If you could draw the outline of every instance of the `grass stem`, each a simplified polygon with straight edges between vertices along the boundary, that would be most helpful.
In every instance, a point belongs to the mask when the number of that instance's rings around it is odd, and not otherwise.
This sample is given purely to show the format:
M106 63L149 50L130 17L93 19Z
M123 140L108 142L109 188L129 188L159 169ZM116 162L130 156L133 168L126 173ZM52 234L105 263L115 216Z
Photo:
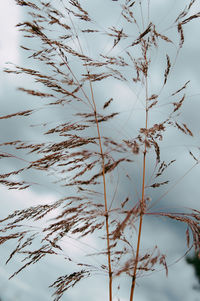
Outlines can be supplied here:
M147 147L145 142L144 146L143 161L143 165L142 184L142 197L140 201L140 215L139 226L137 244L135 261L133 273L132 280L130 295L130 301L133 301L133 299L135 288L136 278L137 268L139 260L140 243L141 239L142 230L143 218L145 207L145 185L146 165L146 161ZM145 100L146 104L145 117L145 128L147 131L148 125L148 102L147 104L148 98L148 87L147 72L146 70L145 79ZM144 52L144 58L146 66L146 68L148 67L147 54L147 49L144 44L145 51Z

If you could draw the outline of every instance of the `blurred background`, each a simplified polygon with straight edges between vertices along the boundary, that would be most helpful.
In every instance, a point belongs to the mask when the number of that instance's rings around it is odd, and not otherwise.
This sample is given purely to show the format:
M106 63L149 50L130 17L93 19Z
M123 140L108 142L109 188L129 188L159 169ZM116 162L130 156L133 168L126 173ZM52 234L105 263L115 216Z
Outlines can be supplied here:
M198 18L190 23L185 27L185 44L178 57L168 86L165 93L176 90L189 79L191 84L187 90L187 100L181 115L181 120L190 125L195 137L186 137L176 132L170 132L163 143L163 157L167 160L177 159L175 167L167 172L167 176L171 181L169 193L165 194L168 188L161 188L158 192L152 193L152 198L161 200L157 203L158 208L172 208L179 211L182 206L200 210L200 187L199 183L200 177L199 165L195 167L184 177L187 172L194 164L193 159L187 154L191 149L198 157L200 132L199 121L200 104L199 100L200 90L199 79L200 61L199 57L200 49L200 22ZM163 218L159 220L155 218L144 222L144 232L142 238L142 249L149 248L157 244L166 255L169 266L169 274L167 278L164 270L154 272L150 275L139 278L137 282L135 300L146 301L180 301L200 301L200 293L198 289L199 263L195 258L186 260L182 258L186 251L185 230L184 226ZM28 77L10 75L2 72L9 62L23 66L29 66L28 56L18 47L25 41L15 26L25 18L25 11L22 7L16 6L14 0L0 1L0 28L1 33L0 42L0 93L1 115L9 114L32 107L40 106L39 100L26 95L17 90L17 87L34 85ZM64 256L47 258L39 263L28 268L12 279L8 280L10 276L20 265L16 258L10 264L4 265L10 252L15 245L13 242L0 246L0 301L36 301L51 300L52 291L47 287L59 276L68 273L68 267ZM42 184L23 191L6 190L8 189L0 185L1 202L0 207L0 219L16 209L23 208L38 204L51 202L60 197L61 192L58 187L52 187L50 180L37 173L32 173L32 179ZM116 127L129 138L132 134L132 120L139 118L141 109L131 105L133 94L132 90L121 84L113 85L112 92L117 110L123 111L122 117ZM13 120L1 123L0 143L17 139L33 141L40 139L40 128L29 126L41 122L41 115L35 115L28 120ZM94 278L85 280L77 286L66 293L62 300L76 301L80 299L84 301L101 301L107 299L107 282L103 275L98 275ZM164 31L171 22L190 1L152 0L150 4L150 18ZM109 26L120 22L116 7L121 2L108 0L88 0L86 5L94 14L100 26ZM88 238L81 242L71 239L70 245L66 245L66 256L69 252L76 260L83 257L91 251L91 247L97 247L95 240ZM151 85L155 90L160 81L160 63L158 54L153 57L154 67ZM126 301L129 287L129 280L124 277L121 284L120 301ZM1 169L5 171L21 166L17 160L11 160L5 164L1 162ZM98 96L111 94L110 87L105 85L103 93L100 86L95 90ZM161 106L154 114L153 118L166 115L165 106ZM200 5L197 0L190 13L200 11ZM104 49L108 51L111 47L102 39ZM51 120L56 116L48 115L48 111L45 116L46 120ZM122 194L127 189L126 184L121 183ZM25 152L20 152L20 156L24 158ZM133 170L133 176L137 177L137 172ZM123 97L127 99L127 103L121 100ZM116 291L114 301L118 300ZM141 163L138 159L137 163L140 168ZM126 120L126 127L122 126ZM193 254L188 255L192 258Z

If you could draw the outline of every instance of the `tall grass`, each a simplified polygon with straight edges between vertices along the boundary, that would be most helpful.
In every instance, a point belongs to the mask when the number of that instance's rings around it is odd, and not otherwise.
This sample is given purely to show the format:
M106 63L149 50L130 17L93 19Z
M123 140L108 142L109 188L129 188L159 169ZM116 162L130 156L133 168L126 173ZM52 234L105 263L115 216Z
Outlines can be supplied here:
M18 89L30 95L38 97L41 102L40 106L33 105L25 110L0 117L4 120L19 117L43 116L47 119L40 124L42 141L38 142L18 140L0 143L3 149L10 147L15 149L16 154L2 150L1 157L5 159L18 158L18 150L26 150L28 154L20 168L0 175L0 183L11 189L29 189L35 184L28 180L28 172L35 170L57 177L57 185L61 185L62 198L45 205L39 205L21 210L17 210L1 220L1 230L0 245L15 238L17 245L8 258L8 263L14 255L20 254L24 256L22 267L11 276L11 278L30 265L35 264L47 255L58 255L62 250L63 237L79 235L80 239L86 236L97 235L103 240L102 249L97 252L101 259L107 257L107 265L94 266L79 261L73 273L59 277L50 287L54 288L53 300L59 300L68 288L72 287L81 280L100 271L108 275L108 300L113 301L113 279L119 281L124 274L130 277L130 301L134 299L135 286L138 275L154 270L160 265L168 272L165 254L160 254L157 248L141 254L141 241L144 219L151 216L164 217L186 224L186 238L188 249L194 248L199 254L199 228L200 212L194 209L181 212L155 210L156 199L151 198L153 188L163 187L169 183L169 179L165 179L164 174L175 162L173 158L168 162L162 159L162 142L167 132L174 128L182 134L193 137L193 133L187 124L180 121L179 114L186 98L185 92L190 81L184 83L174 91L170 91L168 82L180 51L184 44L184 28L190 21L199 18L200 14L191 12L197 1L191 0L166 29L160 30L151 18L151 1L113 1L109 4L119 17L117 23L107 28L95 22L93 16L98 8L94 3L74 0L64 1L28 1L16 0L17 4L27 9L28 20L16 25L28 40L21 48L27 52L32 63L31 67L14 66L4 70L8 73L27 75L38 85L39 90L23 86ZM120 95L120 87L132 90L133 104L123 112L117 112L113 109L118 107L112 94L122 97L119 107L125 103L125 96ZM45 225L41 232L42 237L39 248L35 247L38 234L32 224L44 219ZM164 104L167 108L163 120L152 120L155 110ZM156 86L152 83L154 79L155 57L160 56L159 81ZM138 110L138 122L123 117L123 113L131 112L136 109L137 102L142 110ZM192 168L199 164L199 160L190 149L189 154L195 162ZM137 178L135 192L131 184L133 171ZM163 104L165 88L169 96L169 102ZM121 185L128 185L130 192L122 193ZM149 163L153 169L150 179L147 175ZM123 129L125 123L131 134L127 135ZM49 111L55 119L51 127L52 119L48 120ZM49 212L54 212L54 219L48 220ZM102 20L109 24L110 20L102 15ZM142 159L141 170L136 164ZM103 13L107 10L104 3L98 7L103 6ZM48 109L48 114L38 115ZM102 46L106 39L106 46ZM106 91L110 94L105 97ZM32 227L30 231L29 221ZM113 87L119 91L115 92Z

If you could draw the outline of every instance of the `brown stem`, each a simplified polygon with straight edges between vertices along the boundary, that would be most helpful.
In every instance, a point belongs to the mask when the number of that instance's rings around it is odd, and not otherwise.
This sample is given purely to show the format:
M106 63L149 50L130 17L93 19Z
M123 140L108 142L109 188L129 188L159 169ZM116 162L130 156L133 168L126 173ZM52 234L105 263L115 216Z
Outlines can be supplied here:
M102 175L103 179L104 197L105 216L106 220L106 232L107 246L108 262L109 282L109 301L112 301L112 278L113 280L112 274L111 259L110 242L109 223L109 218L107 200L106 188L105 173L105 166L104 155L102 145L101 137L97 115L96 104L95 102L93 89L91 81L89 77L89 82L93 107L95 120L97 131L99 143L100 152L102 160ZM69 15L72 25L76 34L81 53L83 54L83 50L75 27L70 15ZM89 71L87 65L86 69L89 76Z
M145 185L146 165L146 157L147 151L146 142L145 145L143 156L143 166L142 185L142 197L140 201L140 217L138 235L137 244L135 261L132 279L132 282L130 294L130 301L133 301L133 298L135 289L136 277L137 269L139 258L140 245L142 230L143 218L145 206ZM145 79L146 104L145 117L145 127L147 131L148 123L148 107L147 103L148 97L148 85L147 76L147 72L146 70ZM147 69L148 63L146 54L146 47L145 49L144 57L146 66Z
M104 195L105 216L106 220L106 232L107 244L108 262L109 280L109 301L112 301L112 276L111 259L110 244L109 223L109 219L107 201L106 187L105 174L105 164L103 151L102 147L101 136L100 132L99 125L96 112L96 105L94 99L92 86L90 81L92 97L94 108L95 120L97 128L99 142L100 152L102 160L102 175L103 179Z
M144 199L145 183L145 179L146 161L146 147L145 145L145 149L143 157L143 175L142 192L142 199L140 202L141 211L140 214L140 219L139 226L138 237L136 253L135 263L134 268L132 280L131 290L130 297L130 301L134 300L133 299L134 292L136 280L136 276L138 261L139 255L140 243L142 230L143 216L143 206L145 201Z

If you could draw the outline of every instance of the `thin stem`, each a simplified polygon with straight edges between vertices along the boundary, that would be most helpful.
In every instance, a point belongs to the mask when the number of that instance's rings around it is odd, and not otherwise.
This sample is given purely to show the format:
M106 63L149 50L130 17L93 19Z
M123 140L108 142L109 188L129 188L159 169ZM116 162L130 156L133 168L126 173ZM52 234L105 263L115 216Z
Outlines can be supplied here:
M110 242L109 223L108 205L107 202L106 184L105 177L105 163L103 150L102 145L100 130L97 115L96 105L94 97L94 93L91 80L90 81L89 75L89 71L87 66L86 64L86 68L88 75L90 88L92 101L94 112L95 122L96 124L98 137L99 143L100 152L102 160L102 175L103 179L104 199L105 214L106 222L106 232L107 246L108 262L109 282L109 301L112 301L112 274L111 259ZM76 29L72 20L70 14L69 15L70 19L76 35L80 50L83 55L83 50L77 33Z
M103 151L102 147L101 138L100 132L99 125L96 113L96 110L95 111L95 119L97 128L99 143L100 151L102 159L102 172L104 191L104 199L105 209L106 227L106 234L107 242L108 260L109 279L109 301L112 301L112 276L111 257L110 247L109 228L109 219L107 201L106 189L105 172L105 164ZM96 106L94 102L95 110L96 108Z
M80 88L80 89L85 97L87 99L88 103L83 100L84 99L79 98L79 100L83 102L87 105L89 104L91 107L91 103L89 98L85 92L82 86L79 82L79 81L76 76L73 72L68 63L63 57L61 54L62 53L57 52L57 49L45 35L43 38L46 43L50 46L58 53L64 64L70 72L72 76L73 77Z
M144 203L144 199L145 183L145 179L146 161L146 151L145 149L143 157L143 175L142 192L142 200L140 201L140 205L141 209L140 216L139 226L138 237L136 253L136 256L134 268L132 280L131 291L130 297L130 301L134 300L133 299L134 292L136 280L136 275L138 262L139 254L140 245L142 229L143 217L143 212L142 208ZM146 149L146 146L145 148Z
M141 0L139 1L140 9L141 16L143 29L144 31L144 19L142 7Z
M175 181L173 185L168 189L157 199L150 204L152 205L148 207L148 210L152 208L156 204L163 198L173 189L174 189L177 184L182 181L184 177L188 175L194 167L198 165L200 162L199 160L198 162L197 162L184 173L183 176L182 176L176 181Z
M133 298L135 289L136 277L137 269L139 258L140 245L142 230L143 218L145 207L145 185L146 165L146 161L147 147L145 142L143 157L143 165L142 184L142 197L140 201L140 215L139 226L137 243L136 254L134 267L133 272L131 289L130 294L130 301L133 301ZM148 123L148 108L147 104L148 96L148 85L147 76L147 72L146 70L145 79L145 96L146 100L145 119L145 127L147 131ZM147 54L147 49L145 48L144 58L145 60L146 68L148 67Z

